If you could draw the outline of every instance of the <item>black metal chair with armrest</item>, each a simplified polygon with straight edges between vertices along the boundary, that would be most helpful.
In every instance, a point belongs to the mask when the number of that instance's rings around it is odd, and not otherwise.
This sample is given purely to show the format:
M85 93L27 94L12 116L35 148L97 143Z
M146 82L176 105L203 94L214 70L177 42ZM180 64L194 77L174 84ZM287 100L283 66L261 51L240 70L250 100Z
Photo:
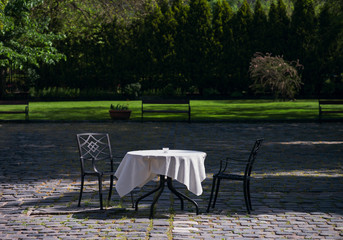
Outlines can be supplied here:
M110 175L110 186L108 198L108 201L110 201L112 193L115 169L114 168L114 164L118 164L121 162L114 162L113 158L117 158L122 159L119 157L113 157L112 152L110 141L109 134L105 133L82 133L77 135L77 140L79 152L81 167L81 185L79 198L78 205L80 207L84 184L84 179L86 175L96 176L98 179L99 189L100 209L103 210L102 193L102 179L104 175ZM134 207L133 195L131 194L132 207Z
M219 172L213 175L213 181L211 193L209 203L207 208L207 212L209 212L213 196L214 190L215 188L216 190L213 202L212 208L214 209L217 198L219 190L220 183L222 179L230 180L235 181L243 181L243 186L244 196L247 212L250 214L252 207L250 195L250 184L251 174L252 168L254 163L259 149L262 143L263 139L256 140L252 149L249 156L248 161L229 158L220 161L220 167ZM244 175L235 174L231 174L227 172L230 161L244 163L245 167Z

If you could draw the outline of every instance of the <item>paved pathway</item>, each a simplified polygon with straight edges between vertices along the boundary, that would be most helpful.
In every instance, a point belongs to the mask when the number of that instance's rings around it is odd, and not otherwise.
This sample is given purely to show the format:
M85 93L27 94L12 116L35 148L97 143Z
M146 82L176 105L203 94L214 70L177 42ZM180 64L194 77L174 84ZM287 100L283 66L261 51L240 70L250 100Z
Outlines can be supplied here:
M0 124L0 239L176 239L343 239L343 123L268 123L250 124L216 123L156 123L120 122L118 123L38 123L20 124L8 123ZM203 183L204 193L200 196L191 195L183 185L175 183L177 188L198 202L201 214L196 215L192 205L186 202L185 211L181 211L179 201L167 192L162 195L157 207L154 220L149 221L149 199L143 203L138 212L131 208L129 197L119 198L115 192L109 207L103 211L98 210L97 180L88 178L81 208L76 208L80 181L78 156L75 135L82 132L110 132L112 145L117 155L123 156L128 150L143 149L153 149L165 147L198 150L207 152L206 169L208 177ZM218 161L226 156L237 157L241 155L246 158L254 140L264 136L265 141L254 169L254 175L257 179L253 182L251 188L254 211L249 216L245 210L241 183L223 182L217 205L210 213L206 213L212 179L212 175L218 167ZM158 184L157 179L134 193L138 196ZM106 180L105 191L110 184Z

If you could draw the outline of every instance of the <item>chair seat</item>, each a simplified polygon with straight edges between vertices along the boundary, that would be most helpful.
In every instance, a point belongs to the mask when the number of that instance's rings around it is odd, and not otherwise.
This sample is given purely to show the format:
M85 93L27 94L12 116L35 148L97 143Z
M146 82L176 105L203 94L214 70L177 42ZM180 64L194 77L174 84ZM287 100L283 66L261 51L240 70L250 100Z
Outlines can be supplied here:
M239 180L243 181L245 179L244 175L232 174L222 173L218 173L220 174L216 174L215 177L234 180ZM248 176L247 179L249 178Z

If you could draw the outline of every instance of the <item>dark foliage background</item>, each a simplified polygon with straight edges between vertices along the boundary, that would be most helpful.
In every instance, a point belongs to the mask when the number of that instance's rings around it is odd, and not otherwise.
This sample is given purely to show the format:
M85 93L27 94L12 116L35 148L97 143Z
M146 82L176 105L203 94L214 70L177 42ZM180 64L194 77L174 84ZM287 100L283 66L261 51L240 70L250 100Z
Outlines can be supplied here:
M343 96L343 7L340 0L315 1L311 0L300 0L288 1L284 0L266 1L258 0L254 1L224 0L213 1L201 0L140 0L136 1L112 0L48 0L33 9L32 16L38 19L44 17L49 18L49 31L58 34L64 34L66 38L54 41L55 46L67 59L53 65L44 63L35 69L36 74L27 75L28 79L25 83L37 91L48 88L73 89L83 92L95 89L136 98L143 94L176 95L192 94L201 96L250 97L254 96L250 86L252 82L248 74L250 60L255 52L270 53L274 56L282 55L286 61L299 60L304 67L301 73L304 84L298 97L336 97Z

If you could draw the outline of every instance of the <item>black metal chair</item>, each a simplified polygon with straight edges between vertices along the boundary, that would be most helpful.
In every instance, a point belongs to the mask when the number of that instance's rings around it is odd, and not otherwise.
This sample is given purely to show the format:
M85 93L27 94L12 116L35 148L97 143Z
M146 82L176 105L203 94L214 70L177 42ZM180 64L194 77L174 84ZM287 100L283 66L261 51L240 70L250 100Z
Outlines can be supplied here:
M100 209L103 210L102 193L102 179L104 175L110 175L110 186L108 198L108 201L110 201L112 193L115 169L114 168L114 164L119 164L119 162L114 162L113 159L118 157L113 157L112 152L110 141L109 134L103 133L82 133L77 135L77 140L79 152L81 167L81 186L78 204L79 208L80 206L84 184L84 179L86 175L96 176L98 179L99 189ZM134 207L133 196L131 192L132 207Z
M213 203L212 208L214 208L217 199L220 183L222 179L230 180L235 181L243 181L243 186L244 196L247 212L250 214L252 207L250 195L250 186L251 174L252 168L258 152L262 143L263 139L256 140L252 149L249 156L248 161L244 160L240 160L229 158L220 161L220 167L219 172L213 175L213 181L211 193L209 203L207 208L207 212L209 212L213 196L214 190L216 187L216 190ZM244 175L235 174L231 174L225 171L229 171L228 167L231 162L235 162L244 163L245 167Z

